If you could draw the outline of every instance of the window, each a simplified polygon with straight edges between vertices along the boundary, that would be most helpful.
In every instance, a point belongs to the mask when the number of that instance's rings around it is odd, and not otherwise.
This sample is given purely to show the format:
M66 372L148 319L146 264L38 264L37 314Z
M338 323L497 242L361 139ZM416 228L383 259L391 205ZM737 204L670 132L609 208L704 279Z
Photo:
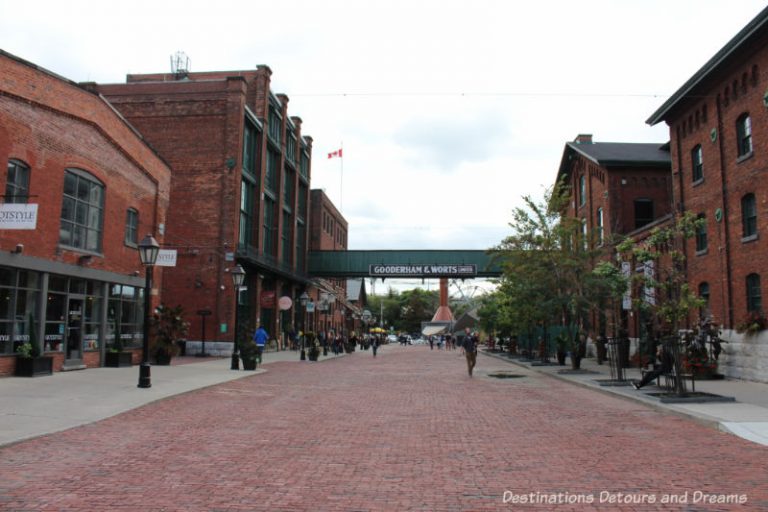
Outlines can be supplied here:
M586 179L585 175L581 175L579 179L579 205L583 207L586 203Z
M751 126L751 120L748 114L745 113L740 116L737 121L737 127L738 156L741 157L748 155L752 153Z
M103 226L104 192L104 187L96 178L84 171L76 169L66 169L64 179L64 191L61 218L59 242L63 245L79 249L96 252L100 252Z
M303 177L308 178L309 174L309 156L306 151L302 151L300 158L301 158L300 163L300 173Z
M29 178L30 170L28 166L17 160L10 160L8 163L6 190L5 195L5 203L27 203L29 192Z
M109 287L107 313L106 340L107 348L115 345L117 339L121 339L123 347L141 347L143 336L143 310L144 288L113 284Z
M279 146L281 142L281 137L282 119L281 114L277 111L279 110L270 104L268 116L268 133L270 138Z
M284 210L283 213L283 221L281 237L282 247L282 259L283 263L289 266L293 259L292 251L293 247L292 242L292 229L293 219L291 215L288 211Z
M277 190L280 160L280 154L272 149L267 150L267 166L264 186L268 191L277 192Z
M654 219L654 208L653 201L649 199L636 199L634 202L635 226L635 230L647 224L651 223Z
M754 311L757 312L762 312L760 281L760 275L752 273L746 277L746 288L747 310L750 312Z
M295 173L291 170L285 167L283 175L283 203L284 207L289 209L292 213L294 206L294 181Z
M286 160L292 163L296 162L296 156L297 140L293 130L288 129L286 132L286 147L285 154Z
M132 246L137 246L138 242L138 236L139 218L138 211L132 208L128 208L126 216L125 239L125 244Z
M30 340L30 335L34 330L34 326L38 321L38 308L40 297L40 275L35 272L4 267L0 267L0 354L13 354L20 344Z
M586 219L581 219L581 226L580 230L581 230L580 236L581 234L581 239L582 249L586 251L588 247L587 224Z
M241 197L240 212L239 235L238 241L240 247L246 248L252 244L253 238L253 215L255 191L256 187L254 183L247 179L244 175L241 181Z
M307 203L307 187L303 185L299 185L298 208L298 218L301 220L306 219Z
M257 171L258 153L258 132L255 126L251 122L245 121L243 148L243 171L255 176Z
M696 246L696 253L702 252L707 250L707 233L706 218L704 214L700 214L696 217L699 222L696 226L695 242Z
M276 256L276 240L277 222L275 209L276 205L275 200L268 196L265 196L264 201L264 231L263 252L265 256Z
M700 311L700 315L702 318L706 316L709 310L710 292L710 288L708 282L701 282L698 288L698 295L700 299L703 299L704 303Z
M603 215L603 211L602 207L597 209L596 214L597 237L597 241L598 245L603 245L604 241L604 234Z
M744 238L749 237L757 236L757 217L756 202L754 194L750 193L742 197L741 201L743 236Z
M303 273L305 269L306 243L306 227L304 222L301 218L297 220L296 237L296 272Z
M697 145L692 151L691 155L692 163L692 177L693 183L703 179L703 156L702 149L701 145Z

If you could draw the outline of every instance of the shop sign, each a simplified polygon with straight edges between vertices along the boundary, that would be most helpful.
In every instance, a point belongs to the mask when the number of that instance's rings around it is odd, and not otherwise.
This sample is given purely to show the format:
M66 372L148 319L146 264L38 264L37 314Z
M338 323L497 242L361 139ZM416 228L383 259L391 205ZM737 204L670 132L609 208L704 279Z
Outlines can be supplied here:
M38 204L5 203L7 204L0 204L0 229L13 230L32 230L36 229L36 225L38 208Z
M289 310L292 306L292 301L290 297L286 296L282 296L278 301L279 309L285 311L285 310Z
M260 303L262 308L271 309L275 307L276 296L275 291L271 291L267 290L268 291L262 291Z
M177 250L173 249L160 249L157 257L156 266L172 267L176 267L177 255Z
M434 265L385 264L373 264L369 266L369 275L372 277L457 277L461 278L468 277L475 277L477 274L477 266L474 264L456 264Z

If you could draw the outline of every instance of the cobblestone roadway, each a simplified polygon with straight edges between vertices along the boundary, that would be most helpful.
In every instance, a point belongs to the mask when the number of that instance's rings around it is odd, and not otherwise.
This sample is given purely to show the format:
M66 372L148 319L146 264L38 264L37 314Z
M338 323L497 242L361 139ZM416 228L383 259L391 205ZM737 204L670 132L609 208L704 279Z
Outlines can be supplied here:
M98 423L0 449L0 510L168 511L507 510L536 509L549 510L768 510L768 449L641 405L534 374L481 355L477 375L470 381L458 352L431 351L426 347L387 347L377 360L366 352L320 363L271 364L267 373L163 401ZM505 494L570 493L571 497L594 496L594 505L522 505L502 502ZM628 493L637 498L688 495L688 506L600 504L601 491ZM694 492L746 495L748 502L741 507L694 504ZM521 379L492 380L486 373L499 369L527 375Z

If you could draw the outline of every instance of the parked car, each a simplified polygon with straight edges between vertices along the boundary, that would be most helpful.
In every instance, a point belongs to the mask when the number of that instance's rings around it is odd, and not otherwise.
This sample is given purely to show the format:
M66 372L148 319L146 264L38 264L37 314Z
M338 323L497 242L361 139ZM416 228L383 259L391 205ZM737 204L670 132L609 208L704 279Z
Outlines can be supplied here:
M396 335L390 334L392 335L388 335L386 339L388 343L397 343L398 341L398 339Z

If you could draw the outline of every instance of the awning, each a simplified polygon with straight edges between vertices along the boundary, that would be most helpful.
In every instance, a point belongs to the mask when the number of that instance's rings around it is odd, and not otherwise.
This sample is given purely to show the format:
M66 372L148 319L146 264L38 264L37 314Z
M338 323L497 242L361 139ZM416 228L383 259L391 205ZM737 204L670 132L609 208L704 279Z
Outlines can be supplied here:
M422 330L422 334L426 336L430 336L439 334L443 333L447 330L448 326L446 324L441 326L427 326Z

